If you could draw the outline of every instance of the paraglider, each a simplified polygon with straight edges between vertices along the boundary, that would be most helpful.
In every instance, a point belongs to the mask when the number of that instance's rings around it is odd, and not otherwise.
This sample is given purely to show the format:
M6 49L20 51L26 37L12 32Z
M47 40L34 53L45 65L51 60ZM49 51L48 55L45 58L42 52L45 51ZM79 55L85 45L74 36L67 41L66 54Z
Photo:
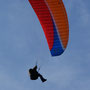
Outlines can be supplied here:
M67 46L69 35L69 28L68 19L67 15L66 10L65 8L62 0L29 0L30 4L32 7L38 18L43 30L46 37L46 38L49 48L50 51L52 56L58 56L62 54L65 50ZM31 80L35 80L39 78L37 77L40 77L42 82L46 81L47 80L43 78L42 75L41 75L36 71L37 67L36 65L33 69L29 69L30 76Z
M32 80L37 80L38 78L39 76L41 80L43 82L44 82L48 79L44 79L42 75L37 71L37 64L33 69L29 69L29 73L31 81Z
M57 56L62 54L65 50L67 46L69 34L69 27L67 15L64 5L62 0L29 0L30 3L38 18L45 34L49 48L50 51L52 56Z

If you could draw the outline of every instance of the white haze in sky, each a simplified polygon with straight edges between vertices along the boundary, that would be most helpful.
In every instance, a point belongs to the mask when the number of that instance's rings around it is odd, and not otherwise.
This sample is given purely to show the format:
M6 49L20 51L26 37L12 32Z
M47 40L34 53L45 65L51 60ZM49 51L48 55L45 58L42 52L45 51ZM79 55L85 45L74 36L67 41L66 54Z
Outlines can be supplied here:
M56 57L52 57L49 51L49 49L41 26L38 20L36 15L28 1L29 0L0 0L0 90L90 90L90 0L63 0L63 1L65 5L68 16L69 24L69 42L66 51L60 56ZM35 81L30 81L28 73L28 69L34 66L37 60L38 64L41 68L40 72L46 79L47 77L47 82L43 83L39 79Z

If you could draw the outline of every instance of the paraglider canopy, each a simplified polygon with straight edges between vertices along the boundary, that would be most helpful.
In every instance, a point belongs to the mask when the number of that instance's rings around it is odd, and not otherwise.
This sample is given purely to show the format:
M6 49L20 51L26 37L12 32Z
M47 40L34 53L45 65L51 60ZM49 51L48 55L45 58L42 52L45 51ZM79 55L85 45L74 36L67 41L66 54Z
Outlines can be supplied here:
M67 14L62 0L29 0L29 1L37 16L39 20L45 34L49 48L52 56L57 56L62 54L66 48L67 46L69 34L69 28Z

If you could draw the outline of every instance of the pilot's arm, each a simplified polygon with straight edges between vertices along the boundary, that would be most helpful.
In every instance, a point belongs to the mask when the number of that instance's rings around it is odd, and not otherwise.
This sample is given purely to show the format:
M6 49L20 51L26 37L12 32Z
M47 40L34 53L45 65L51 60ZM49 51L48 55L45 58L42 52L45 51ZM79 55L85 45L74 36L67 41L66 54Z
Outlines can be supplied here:
M37 64L33 69L33 70L37 70Z

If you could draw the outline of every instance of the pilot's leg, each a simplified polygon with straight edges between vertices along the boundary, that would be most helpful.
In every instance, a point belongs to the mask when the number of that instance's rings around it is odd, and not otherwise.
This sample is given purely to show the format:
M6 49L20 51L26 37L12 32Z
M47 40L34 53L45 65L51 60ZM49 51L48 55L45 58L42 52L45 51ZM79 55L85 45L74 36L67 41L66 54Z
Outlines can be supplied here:
M44 82L48 79L43 78L43 76L39 73L38 75L43 83Z

